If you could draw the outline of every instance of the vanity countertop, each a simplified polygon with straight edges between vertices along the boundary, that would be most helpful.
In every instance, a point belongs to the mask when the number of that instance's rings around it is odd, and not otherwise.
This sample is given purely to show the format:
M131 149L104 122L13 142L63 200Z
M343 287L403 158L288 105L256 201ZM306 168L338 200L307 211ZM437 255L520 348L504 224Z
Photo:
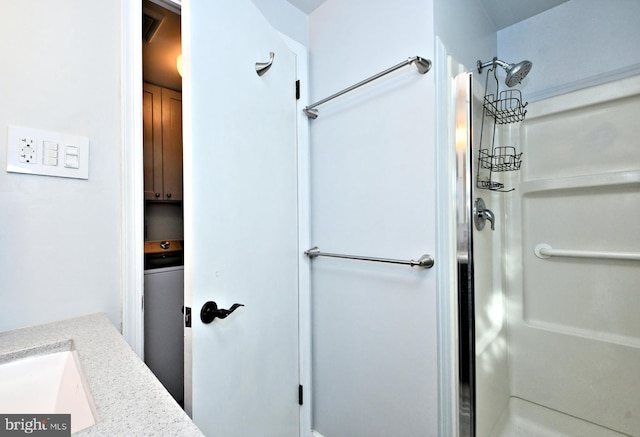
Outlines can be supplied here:
M10 331L0 332L0 354L43 346L71 339L77 352L80 363L87 380L97 413L96 424L73 434L78 437L93 436L175 436L186 437L203 435L144 363L130 347L104 314L98 313L82 317Z

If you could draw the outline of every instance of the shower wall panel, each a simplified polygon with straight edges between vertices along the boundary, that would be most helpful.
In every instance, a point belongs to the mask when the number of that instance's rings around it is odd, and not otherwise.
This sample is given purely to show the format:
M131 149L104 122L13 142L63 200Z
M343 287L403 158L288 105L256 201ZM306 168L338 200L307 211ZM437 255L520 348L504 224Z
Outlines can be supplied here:
M640 125L636 120L640 109L640 76L533 103L522 129L523 158L522 181L513 202L507 242L508 258L506 277L508 286L509 356L512 395L556 411L624 433L637 436L640 429L640 318L637 310L640 306L640 261L557 257L542 259L533 253L537 244L545 243L556 249L615 252L640 252L640 234L637 225L640 213Z

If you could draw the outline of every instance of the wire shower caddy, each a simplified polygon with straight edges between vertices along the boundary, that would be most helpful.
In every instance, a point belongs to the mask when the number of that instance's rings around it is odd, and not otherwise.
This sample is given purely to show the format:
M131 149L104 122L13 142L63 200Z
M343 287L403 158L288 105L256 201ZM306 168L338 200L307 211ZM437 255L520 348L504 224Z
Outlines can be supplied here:
M485 93L483 101L483 114L481 126L480 141L478 160L477 188L506 192L514 189L505 189L504 184L494 179L494 173L514 171L520 170L522 162L522 152L518 153L517 146L496 146L496 126L521 122L525 119L527 102L523 104L521 93L518 89L511 89L499 91L499 84L496 74L496 66L494 65L488 70L485 85ZM483 141L485 133L485 118L490 118L493 122L490 147L483 148ZM495 83L495 94L489 92L489 78L492 72ZM481 177L481 169L484 174L489 176Z

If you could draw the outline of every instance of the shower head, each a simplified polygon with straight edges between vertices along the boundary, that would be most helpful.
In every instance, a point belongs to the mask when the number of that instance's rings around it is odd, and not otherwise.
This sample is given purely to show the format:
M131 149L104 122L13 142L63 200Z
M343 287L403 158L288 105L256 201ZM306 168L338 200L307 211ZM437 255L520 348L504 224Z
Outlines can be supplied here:
M516 64L510 64L506 69L507 74L505 82L508 87L512 87L520 83L524 77L528 74L532 67L532 61L524 60Z
M532 61L524 60L516 64L509 64L494 57L493 60L483 63L479 59L477 63L478 71L481 74L484 67L498 65L505 69L507 74L506 76L505 83L508 87L512 87L520 83L524 77L528 74L532 67Z

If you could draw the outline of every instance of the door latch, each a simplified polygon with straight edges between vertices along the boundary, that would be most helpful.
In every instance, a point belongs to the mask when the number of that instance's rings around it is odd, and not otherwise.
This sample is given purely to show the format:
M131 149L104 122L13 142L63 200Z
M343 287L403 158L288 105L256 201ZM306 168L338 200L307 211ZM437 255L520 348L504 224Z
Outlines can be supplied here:
M185 327L190 328L191 328L192 324L191 319L191 308L189 307L183 307L183 311L184 317Z

